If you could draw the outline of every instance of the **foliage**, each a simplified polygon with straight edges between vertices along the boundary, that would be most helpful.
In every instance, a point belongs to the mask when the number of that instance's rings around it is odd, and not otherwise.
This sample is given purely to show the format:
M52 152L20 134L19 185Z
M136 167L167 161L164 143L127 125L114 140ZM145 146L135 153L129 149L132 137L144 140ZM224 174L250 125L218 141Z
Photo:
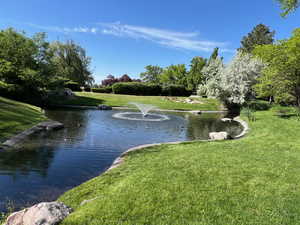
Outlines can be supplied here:
M260 45L272 44L274 40L274 37L275 31L270 31L269 27L263 24L257 24L253 29L247 36L244 36L241 42L241 46L238 51L242 51L247 53L251 53L255 47L255 46Z
M162 68L158 66L149 65L145 67L145 69L146 71L141 73L140 76L144 82L152 83L157 84L161 83L160 82L160 77L163 72L163 68Z
M161 87L158 85L145 83L137 82L130 82L124 83L126 82L121 82L113 85L112 88L114 94L120 94L139 95L160 95L161 91Z
M65 83L65 88L68 88L72 90L73 91L81 91L81 89L80 85L76 82L72 81L69 81Z
M203 69L203 74L205 75L206 79L205 87L200 86L199 92L206 88L207 95L210 97L215 97L219 99L223 102L228 106L234 104L240 105L244 103L251 95L252 89L252 85L256 82L256 78L259 76L261 71L263 67L263 63L261 61L254 58L249 54L247 53L238 52L232 61L224 68L222 61L218 58L214 60L211 60L209 64Z
M252 100L247 102L246 102L245 106L255 111L267 110L271 108L271 106L267 101L259 100Z
M280 3L282 11L284 11L281 14L282 17L285 17L290 13L294 11L298 8L300 4L299 0L276 0Z
M92 88L92 92L99 93L112 93L112 87L104 87L100 88Z
M295 102L299 107L300 103L300 35L300 29L296 29L293 33L292 37L286 40L279 41L279 42L273 45L257 46L254 51L254 54L261 59L268 65L263 71L263 76L258 79L258 83L255 88L260 97L274 96L275 102L280 103L290 103Z
M185 86L181 85L166 85L168 86L164 86L162 90L162 95L167 96L190 96L192 93L192 91L188 90Z
M220 76L220 72L222 71L224 66L222 60L218 57L215 59L211 59L206 66L202 69L202 73L205 80L204 85L200 84L198 88L198 92L202 93L202 95L206 95L209 97L214 97L219 96L220 84L221 80ZM206 93L203 92L206 91Z
M89 68L91 60L86 54L85 50L74 42L75 41L70 40L65 43L57 42L51 43L50 48L53 55L51 61L55 67L56 74L62 76L71 80L78 83L80 86L91 85L94 80L92 76L91 72Z
M113 84L118 82L118 79L116 78L112 75L108 75L106 79L102 80L102 83L101 81L102 86L109 86L113 85Z
M209 62L213 60L216 60L217 59L219 54L218 55L219 48L218 47L214 48L214 49L208 61Z
M196 90L198 85L203 83L203 79L202 70L203 68L206 64L206 59L205 59L201 57L194 57L191 62L190 69L188 73L187 82L187 88L191 90Z
M187 72L186 68L184 64L180 64L176 65L172 65L164 69L164 70L160 77L160 82L165 85L182 85L187 86Z

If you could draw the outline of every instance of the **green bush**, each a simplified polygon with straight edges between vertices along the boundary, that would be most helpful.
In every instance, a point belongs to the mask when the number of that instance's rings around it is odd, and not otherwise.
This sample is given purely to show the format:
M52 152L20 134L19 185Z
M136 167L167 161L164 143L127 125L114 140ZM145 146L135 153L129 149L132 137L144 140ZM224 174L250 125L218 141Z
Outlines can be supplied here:
M267 101L259 100L253 100L251 101L250 101L246 103L246 107L247 107L253 110L258 111L263 110L267 110L271 108L271 106Z
M81 91L80 85L76 82L73 81L69 81L65 83L64 87L67 88L71 89L73 91Z
M87 92L91 92L91 87L84 87L84 91Z
M104 87L100 88L92 88L92 92L99 93L112 93L112 87Z
M162 95L167 96L190 96L192 93L192 91L186 89L186 87L182 85L167 85L169 86L164 86L162 90Z
M118 94L138 95L150 95L154 96L161 95L161 92L162 90L160 85L151 84L138 82L118 82L120 83L115 83L112 87L113 93Z

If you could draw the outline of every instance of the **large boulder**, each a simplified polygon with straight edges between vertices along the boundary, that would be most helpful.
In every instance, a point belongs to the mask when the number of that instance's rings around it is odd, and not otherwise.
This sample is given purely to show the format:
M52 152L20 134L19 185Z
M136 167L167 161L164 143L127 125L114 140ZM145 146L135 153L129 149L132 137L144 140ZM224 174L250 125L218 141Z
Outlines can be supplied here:
M42 202L31 207L14 213L9 216L6 221L5 225L56 225L58 224L66 217L72 212L72 209L60 202Z
M229 136L227 132L223 131L224 132L210 132L209 134L209 138L212 140L225 140L229 138Z

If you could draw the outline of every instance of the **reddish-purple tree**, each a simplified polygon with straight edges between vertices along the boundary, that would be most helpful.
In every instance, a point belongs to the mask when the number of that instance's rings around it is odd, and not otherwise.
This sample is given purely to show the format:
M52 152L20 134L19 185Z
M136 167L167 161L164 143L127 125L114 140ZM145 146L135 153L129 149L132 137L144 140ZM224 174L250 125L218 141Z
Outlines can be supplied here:
M133 80L126 74L125 74L119 78L118 81L121 82L130 82Z

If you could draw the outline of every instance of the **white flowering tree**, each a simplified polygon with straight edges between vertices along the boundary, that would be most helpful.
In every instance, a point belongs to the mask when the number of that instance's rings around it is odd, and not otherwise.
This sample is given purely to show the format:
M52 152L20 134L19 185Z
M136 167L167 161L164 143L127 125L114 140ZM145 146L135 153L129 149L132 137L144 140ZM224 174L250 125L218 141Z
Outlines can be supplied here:
M220 83L221 78L220 76L221 72L224 68L224 66L222 60L218 57L210 60L208 64L202 69L202 73L204 78L205 83L198 86L198 91L197 91L199 95L206 95L209 97L218 97L220 94L220 87L221 81Z
M251 88L260 74L264 66L262 62L255 58L253 58L251 54L238 52L231 62L225 67L223 65L221 60L221 62L217 59L213 62L207 66L203 72L207 77L205 86L199 86L199 91L206 88L206 92L208 97L214 97L218 98L224 102L228 104L236 104L240 105L244 103L251 92Z

